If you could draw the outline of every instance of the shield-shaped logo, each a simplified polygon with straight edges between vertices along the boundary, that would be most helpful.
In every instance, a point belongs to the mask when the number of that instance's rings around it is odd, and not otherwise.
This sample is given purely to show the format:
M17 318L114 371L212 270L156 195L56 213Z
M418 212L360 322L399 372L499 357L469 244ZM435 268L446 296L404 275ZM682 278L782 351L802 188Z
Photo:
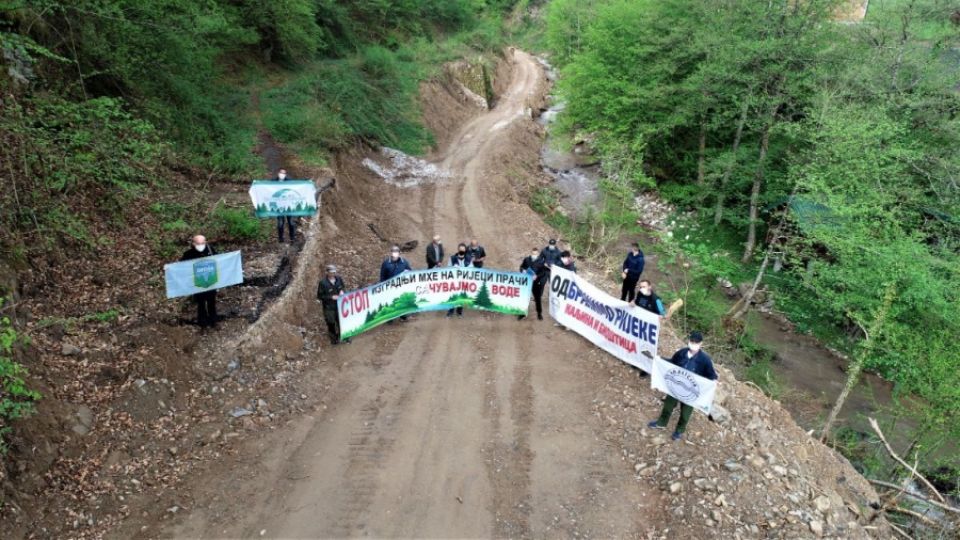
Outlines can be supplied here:
M217 265L215 260L199 260L193 264L193 275L194 285L199 288L209 288L218 282L218 276Z

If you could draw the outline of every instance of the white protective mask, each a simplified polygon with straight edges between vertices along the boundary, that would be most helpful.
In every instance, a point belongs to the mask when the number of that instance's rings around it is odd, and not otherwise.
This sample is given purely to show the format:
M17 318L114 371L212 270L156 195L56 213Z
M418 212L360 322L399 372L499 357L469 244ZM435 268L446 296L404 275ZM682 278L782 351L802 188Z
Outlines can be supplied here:
M646 296L649 296L651 292L650 288L643 287L639 289L641 293Z
M691 352L695 353L699 352L701 348L701 344L699 343L688 343L688 347Z
M284 180L286 178L286 174L284 173L281 173L277 175L280 180Z
M566 265L567 264L569 264L570 260L569 258L564 257L562 258L561 259L562 263Z
M194 245L194 247L198 252L202 252L205 250L206 246L205 244L196 244L198 245Z

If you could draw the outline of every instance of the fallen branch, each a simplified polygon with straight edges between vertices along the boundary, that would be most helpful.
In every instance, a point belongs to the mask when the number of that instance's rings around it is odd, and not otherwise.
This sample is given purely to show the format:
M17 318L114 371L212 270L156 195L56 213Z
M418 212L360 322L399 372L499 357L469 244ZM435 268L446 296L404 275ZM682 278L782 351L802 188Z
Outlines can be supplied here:
M925 515L915 511L894 505L886 508L886 511L891 511L913 517L922 523L932 528L937 529L943 528L943 525L937 523Z
M888 524L892 529L893 530L909 540L914 540L911 536L901 529L892 523L888 523Z
M876 433L884 445L890 456L912 473L912 475L920 480L936 497L941 503L946 502L946 500L932 484L915 469L897 455L890 446L880 429L878 423L874 418L870 417L868 421L871 427Z
M931 499L927 497L909 492L900 486L888 482L867 478L869 482L875 485L897 490L908 496L922 501L947 511L960 515L960 509L951 506Z

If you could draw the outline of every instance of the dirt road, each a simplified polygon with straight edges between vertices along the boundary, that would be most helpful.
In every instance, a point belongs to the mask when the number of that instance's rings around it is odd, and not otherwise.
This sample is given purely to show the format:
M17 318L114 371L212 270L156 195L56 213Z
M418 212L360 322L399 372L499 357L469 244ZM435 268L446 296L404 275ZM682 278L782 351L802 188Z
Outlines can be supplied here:
M441 314L422 314L408 323L385 326L355 339L352 345L323 350L342 368L324 383L329 386L324 407L245 444L236 460L214 465L191 481L194 505L164 530L146 533L180 537L335 537L357 536L402 537L644 536L651 518L658 511L660 492L634 478L631 464L622 460L618 450L603 444L592 402L609 374L596 361L587 342L544 321L467 312L463 319L447 319ZM538 64L526 54L515 52L511 84L496 107L467 123L438 161L455 174L452 183L407 189L393 209L409 237L425 239L438 231L448 242L476 235L488 247L488 266L513 269L534 240L526 223L537 219L527 207L506 202L498 186L485 181L505 143L504 133L529 120L527 102L544 81Z

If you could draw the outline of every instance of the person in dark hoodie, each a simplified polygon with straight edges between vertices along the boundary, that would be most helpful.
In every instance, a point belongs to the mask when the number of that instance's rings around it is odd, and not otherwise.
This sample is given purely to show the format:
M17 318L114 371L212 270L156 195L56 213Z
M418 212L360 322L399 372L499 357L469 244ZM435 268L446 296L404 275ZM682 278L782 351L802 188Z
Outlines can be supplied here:
M296 222L297 218L293 216L277 216L277 222L278 238L280 243L284 243L284 235L285 225L289 232L290 244L294 243L296 231ZM287 180L287 171L284 169L279 169L277 175L272 181L282 182Z
M472 258L465 243L459 243L457 252L450 258L450 267L456 267L465 268L473 266ZM459 307L449 309L446 315L448 318L452 317L455 311L458 317L463 318L463 306L457 306Z
M529 273L533 278L532 294L534 298L537 315L538 320L543 320L542 311L542 298L545 286L549 277L549 270L546 266L543 258L540 253L540 250L534 247L529 255L522 260L519 271ZM526 315L519 315L518 320L524 319Z
M385 259L381 265L380 272L380 281L382 282L392 278L406 271L411 271L411 267L408 261L400 255L401 251L398 245L391 246L389 257ZM407 321L408 315L400 316L400 321ZM392 319L388 324L392 324Z
M645 262L643 252L641 251L638 243L635 242L631 244L631 251L627 253L626 257L623 263L622 272L623 283L621 293L621 300L629 302L633 301L635 297L635 290L639 279L643 271Z
M217 290L215 289L191 295L197 305L197 324L202 328L215 328L217 323L216 300ZM202 235L197 235L192 238L192 247L183 254L179 261L187 261L210 256L215 254L211 246L206 243L206 238Z
M341 334L337 309L337 304L339 297L343 294L345 289L343 279L338 275L338 270L336 266L331 264L326 266L326 276L319 281L317 293L317 299L322 303L324 318L326 323L331 344L335 345L339 343L350 343L350 339L341 339Z
M711 358L701 348L703 337L700 332L694 331L689 335L688 346L677 351L670 360L671 363L694 373L709 380L718 380ZM673 396L667 395L659 418L648 423L648 427L655 429L664 429L667 425L671 415L678 402ZM680 416L672 436L672 440L678 440L682 437L693 410L692 406L681 403Z

